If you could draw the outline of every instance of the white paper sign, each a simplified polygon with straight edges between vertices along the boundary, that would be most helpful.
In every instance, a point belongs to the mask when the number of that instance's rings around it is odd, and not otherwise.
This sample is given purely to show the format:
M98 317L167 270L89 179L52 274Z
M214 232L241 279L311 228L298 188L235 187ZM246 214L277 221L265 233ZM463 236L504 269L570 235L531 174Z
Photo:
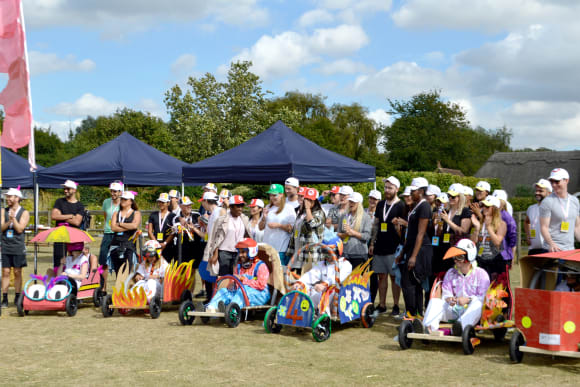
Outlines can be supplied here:
M558 334L550 334L540 333L539 340L540 344L549 345L560 345L560 335Z

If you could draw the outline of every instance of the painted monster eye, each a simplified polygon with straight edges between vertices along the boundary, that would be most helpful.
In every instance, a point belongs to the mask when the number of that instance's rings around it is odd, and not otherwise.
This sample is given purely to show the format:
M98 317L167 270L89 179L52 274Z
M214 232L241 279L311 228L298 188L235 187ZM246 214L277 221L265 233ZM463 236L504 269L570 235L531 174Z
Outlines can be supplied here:
M59 301L67 297L70 291L69 292L69 287L66 285L60 284L56 284L58 285L55 285L49 290L46 298L49 300L54 301Z
M25 290L25 292L27 297L32 300L40 300L44 299L46 291L45 285L43 284L34 284L30 286Z

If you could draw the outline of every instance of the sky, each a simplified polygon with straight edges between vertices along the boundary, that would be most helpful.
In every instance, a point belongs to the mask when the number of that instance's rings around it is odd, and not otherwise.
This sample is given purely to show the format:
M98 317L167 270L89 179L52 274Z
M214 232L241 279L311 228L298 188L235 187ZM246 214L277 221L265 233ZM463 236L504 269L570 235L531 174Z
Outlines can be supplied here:
M165 92L176 84L184 86L189 76L199 77L208 72L224 80L230 63L237 60L252 60L252 71L261 77L264 88L279 97L288 91L319 93L327 97L327 103L358 103L368 108L370 117L382 123L391 123L388 99L406 100L421 92L438 89L445 99L461 104L472 125L492 129L507 126L513 130L512 148L545 147L560 150L580 149L579 131L580 123L580 52L577 41L580 31L580 2L572 0L213 0L23 0L30 68L33 115L36 125L47 128L63 137L86 116L108 115L123 107L146 111L167 120L168 116L163 100Z

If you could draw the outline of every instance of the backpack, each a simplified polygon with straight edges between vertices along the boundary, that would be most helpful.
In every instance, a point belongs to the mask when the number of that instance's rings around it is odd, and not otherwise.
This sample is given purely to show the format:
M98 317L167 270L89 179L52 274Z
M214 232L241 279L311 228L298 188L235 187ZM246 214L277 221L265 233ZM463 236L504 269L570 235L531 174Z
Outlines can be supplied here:
M86 231L90 226L90 224L92 216L91 216L89 211L85 209L83 214L82 212L82 216L83 216L80 226L80 229Z

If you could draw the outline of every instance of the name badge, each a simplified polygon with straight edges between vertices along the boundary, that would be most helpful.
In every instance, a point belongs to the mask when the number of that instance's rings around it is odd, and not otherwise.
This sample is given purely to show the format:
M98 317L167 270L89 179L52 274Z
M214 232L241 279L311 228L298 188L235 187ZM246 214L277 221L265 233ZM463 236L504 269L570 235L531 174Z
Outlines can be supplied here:
M443 238L443 242L446 243L450 243L450 233L444 233Z
M481 256L483 255L484 250L483 246L480 246L478 250L478 255Z
M204 241L207 242L208 240L208 236L207 232L204 236Z
M560 231L565 233L569 232L569 222L563 222L561 223L561 227Z
M14 236L14 231L10 229L8 231L7 229L6 236L8 238L13 238Z
M123 232L118 232L115 234L119 236L123 235Z
M381 232L387 232L388 226L388 224L386 223L381 223L381 227L380 225L381 229L380 227Z
M536 231L535 229L531 229L530 232L530 237L532 238L536 238Z
M157 240L160 241L164 240L163 233L159 232L161 233L157 233Z
M348 236L343 239L343 243L346 244L348 242L349 238Z
M432 239L432 245L435 246L439 246L439 239L441 239L437 236L433 236Z
M295 229L294 234L294 238L296 239L298 238L299 230L297 229Z

